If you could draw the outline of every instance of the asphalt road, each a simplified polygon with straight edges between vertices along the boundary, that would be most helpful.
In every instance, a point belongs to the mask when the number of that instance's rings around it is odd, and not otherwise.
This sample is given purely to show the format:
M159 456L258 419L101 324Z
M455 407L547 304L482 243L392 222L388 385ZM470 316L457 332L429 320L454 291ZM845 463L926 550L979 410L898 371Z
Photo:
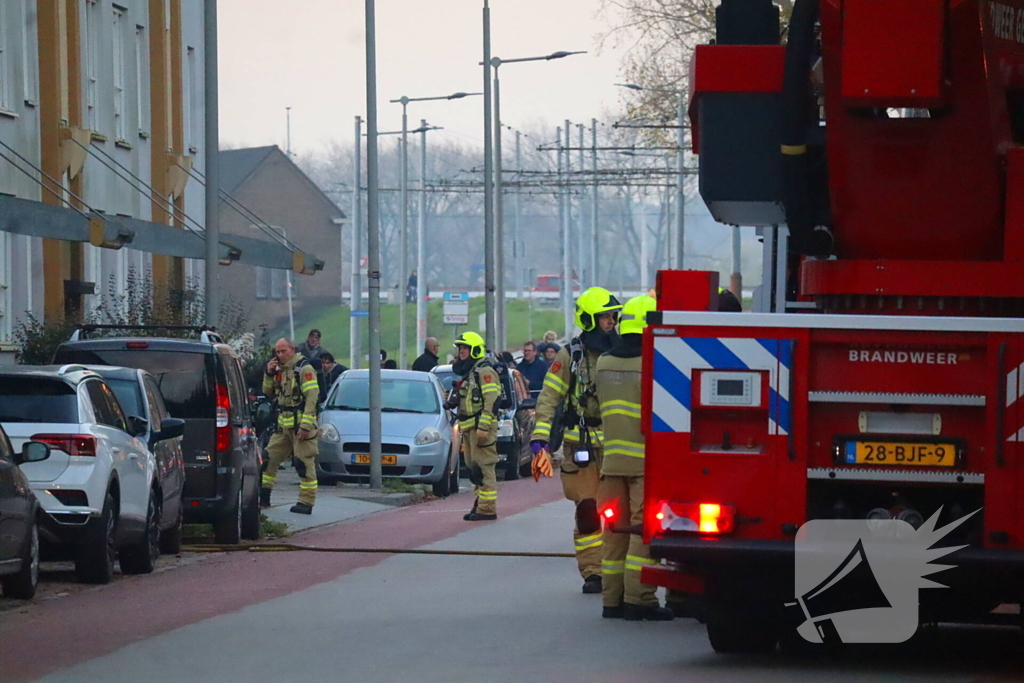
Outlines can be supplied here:
M119 583L0 616L0 681L95 682L262 682L445 683L687 681L1024 681L1024 648L1018 631L992 628L940 628L902 647L857 649L832 657L729 657L712 654L701 625L687 619L668 623L632 623L600 619L600 597L582 595L572 559L557 559L277 553L218 555L137 581ZM309 531L294 539L311 545L565 552L570 547L571 505L561 500L557 481L500 484L502 519L470 526L460 519L472 500L468 495L382 512L328 528Z

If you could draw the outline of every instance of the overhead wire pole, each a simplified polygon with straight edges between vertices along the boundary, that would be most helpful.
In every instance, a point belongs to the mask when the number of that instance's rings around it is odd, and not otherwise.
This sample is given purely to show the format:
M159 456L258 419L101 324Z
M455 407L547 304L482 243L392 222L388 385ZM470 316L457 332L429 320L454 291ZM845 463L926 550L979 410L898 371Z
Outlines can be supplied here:
M408 140L407 105L410 100L406 97L401 97L402 111L401 158L400 181L400 264L399 287L400 292L399 309L399 354L398 367L403 370L407 368L407 310L408 288Z
M681 270L685 269L685 210L686 206L685 183L686 168L685 163L685 146L686 134L685 125L686 105L684 93L678 92L678 143L677 162L678 178L676 208L676 249L677 253L676 260L677 268Z
M493 84L494 100L494 165L495 169L494 220L494 231L497 309L495 318L497 351L506 349L506 337L505 322L506 314L504 240L504 212L502 166L502 126L500 110L500 89L499 68L502 62L499 58L495 57L491 59L494 70Z
M569 154L559 149L557 153L558 193L561 257L561 294L566 340L571 337L573 327L572 310L572 290L570 256L570 243L569 223L567 215L567 189L564 185L565 159ZM558 127L557 132L560 147L562 142L562 128Z
M218 46L217 41L217 0L207 0L204 6L205 114L205 163L206 169L205 208L205 291L204 300L206 324L215 328L219 323L220 297L218 275L220 245L219 240L220 179L219 162Z
M362 118L356 115L355 120L354 165L352 234L350 318L350 368L360 368L361 352L360 318L353 313L362 308L362 293L360 272L362 229Z
M587 223L585 215L586 195L586 185L580 189L580 203L577 226L577 246L581 291L594 284L590 273L589 252L587 248ZM577 128L579 144L578 161L580 171L585 170L584 144L585 140L585 126L577 123Z
M517 299L523 299L523 284L522 259L525 254L521 237L521 227L520 223L522 210L520 189L517 187L514 201L513 252ZM521 132L516 129L516 141L515 145L516 157L516 168L522 170L521 144Z
M369 378L369 396L370 486L375 489L382 488L381 435L381 371L380 362L374 362L373 358L380 346L380 276L379 211L379 163L377 143L378 124L377 117L376 58L375 41L375 9L374 0L365 0L366 55L367 149L367 204L369 319L369 343L370 347Z
M591 283L597 284L599 275L598 262L599 240L599 187L597 175L598 169L597 140L597 119L592 119L591 128L592 147L591 152L592 169L594 176L592 190L591 227L590 260L592 271Z
M416 348L418 352L425 347L427 328L425 261L425 243L427 200L427 187L426 183L427 165L427 155L426 150L428 126L426 120L422 118L420 129L420 186L418 210L417 251L416 315L417 319Z
M485 292L485 318L486 322L485 343L488 350L495 351L495 291L494 255L493 172L492 124L491 57L490 14L488 0L484 0L483 9L483 63L484 99L484 224Z

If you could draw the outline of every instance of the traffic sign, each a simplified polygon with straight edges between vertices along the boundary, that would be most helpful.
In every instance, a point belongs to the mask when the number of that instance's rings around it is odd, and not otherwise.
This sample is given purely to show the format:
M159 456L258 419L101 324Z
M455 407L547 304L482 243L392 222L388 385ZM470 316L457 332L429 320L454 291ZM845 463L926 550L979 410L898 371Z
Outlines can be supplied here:
M462 325L468 324L469 308L469 294L466 292L445 292L443 295L443 324Z
M359 275L368 275L368 257L363 256L359 258Z
M350 317L369 317L369 310L350 310Z

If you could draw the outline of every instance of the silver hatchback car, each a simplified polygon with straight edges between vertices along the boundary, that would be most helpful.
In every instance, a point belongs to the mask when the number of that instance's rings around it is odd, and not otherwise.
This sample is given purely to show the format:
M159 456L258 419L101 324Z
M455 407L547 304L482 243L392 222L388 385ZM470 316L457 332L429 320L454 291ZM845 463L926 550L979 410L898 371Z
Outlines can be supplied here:
M459 444L443 405L444 399L442 387L436 376L430 373L396 370L382 370L382 467L384 477L399 478L408 483L431 483L435 495L447 496L458 491ZM341 375L330 390L320 418L321 423L317 472L319 481L323 483L338 481L364 481L368 479L370 467L369 444L369 370L349 370Z

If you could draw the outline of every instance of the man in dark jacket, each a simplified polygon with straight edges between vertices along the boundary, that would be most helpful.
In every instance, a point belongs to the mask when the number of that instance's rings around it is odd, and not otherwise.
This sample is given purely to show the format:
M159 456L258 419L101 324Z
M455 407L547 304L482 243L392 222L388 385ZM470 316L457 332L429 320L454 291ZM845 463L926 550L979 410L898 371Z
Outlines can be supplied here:
M322 382L320 396L321 403L325 401L329 390L333 385L336 379L344 372L349 369L345 366L336 362L332 354L325 351L320 356L322 372L320 376Z
M438 353L440 346L438 340L432 337L428 337L425 342L424 353L415 360L411 369L414 371L428 372L438 365L439 359Z
M528 341L523 347L523 360L518 364L517 368L527 381L531 392L538 392L542 389L544 378L549 366L546 360L538 356L537 348L533 341Z

